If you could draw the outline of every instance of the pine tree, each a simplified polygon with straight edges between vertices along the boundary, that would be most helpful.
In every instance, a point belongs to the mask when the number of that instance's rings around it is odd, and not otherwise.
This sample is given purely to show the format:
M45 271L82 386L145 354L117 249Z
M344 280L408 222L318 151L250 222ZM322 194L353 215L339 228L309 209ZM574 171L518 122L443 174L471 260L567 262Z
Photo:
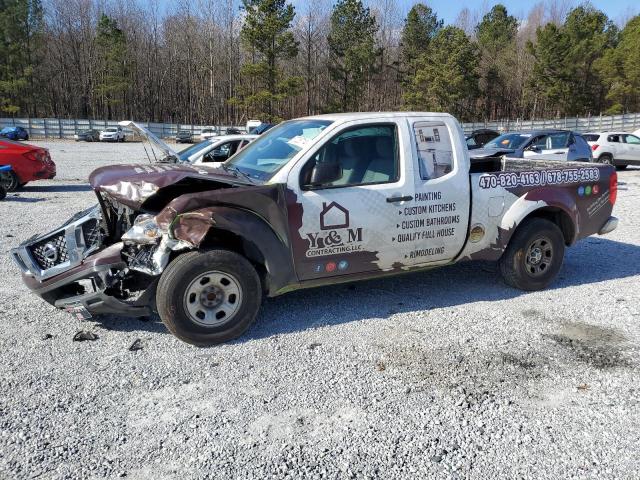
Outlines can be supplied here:
M38 98L39 85L35 73L43 28L43 14L40 0L0 0L0 112L5 112L13 115L23 112L28 113L28 107L33 108L34 100Z
M376 65L381 52L377 46L375 37L378 27L375 19L371 14L369 8L365 8L360 0L338 0L332 12L330 23L330 31L328 39L329 49L329 70L332 81L332 99L329 105L330 110L337 111L359 111L362 102L364 86L376 69Z
M240 74L250 81L241 87L238 97L232 98L231 103L242 107L251 115L259 115L263 120L278 121L282 118L276 112L275 106L278 102L298 93L304 81L298 76L287 76L280 64L281 61L289 60L296 57L298 52L298 43L294 37L291 27L295 14L295 8L284 0L243 0L243 7L246 13L245 21L240 35L251 56L251 61L242 67Z
M478 77L476 72L478 62L477 47L471 41L464 31L457 27L447 26L438 32L430 44L428 51L421 56L417 63L418 69L404 97L405 105L409 109L449 112L461 119L472 119L472 108L477 96Z
M626 25L620 34L620 40L616 48L608 50L600 61L596 63L596 68L603 79L608 91L606 98L610 104L607 113L614 114L640 111L640 47L640 15L631 19Z
M404 23L401 38L401 50L404 69L409 76L415 74L416 66L416 62L428 49L431 41L443 26L443 20L438 20L437 16L431 8L419 2L411 8Z
M105 118L112 118L112 107L123 103L128 86L127 43L124 32L119 28L117 22L103 13L97 25L96 44L100 59L99 80L95 88L95 92L101 100L104 111Z
M479 65L480 87L482 94L483 104L482 113L486 119L493 119L502 115L509 117L513 101L516 100L511 94L509 79L514 77L516 54L515 40L519 21L513 16L509 15L505 6L497 3L475 28L477 42L481 53L481 61Z

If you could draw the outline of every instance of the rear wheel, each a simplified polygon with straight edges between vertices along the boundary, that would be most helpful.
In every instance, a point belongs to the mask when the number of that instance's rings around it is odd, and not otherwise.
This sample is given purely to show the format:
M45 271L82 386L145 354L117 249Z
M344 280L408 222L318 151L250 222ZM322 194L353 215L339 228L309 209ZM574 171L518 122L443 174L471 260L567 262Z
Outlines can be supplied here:
M6 197L7 193L3 186L1 184L0 187L0 200L2 200Z
M617 165L616 164L616 169L619 170L626 170L628 166L629 165L623 164L625 165L619 165L621 164Z
M225 250L212 250L201 252L190 252L182 255L170 264L160 278L156 295L157 311L170 332L182 340L197 346L209 346L225 342L238 337L246 331L255 319L261 304L262 296L261 282L256 271L248 260L237 253Z
M608 154L602 154L599 158L599 162L604 164L613 165L614 163L614 161L612 155Z
M554 280L562 265L563 261L565 244L563 235L557 225L545 219L535 218L526 221L518 227L499 262L500 271L506 283L516 288L529 291L540 290L545 288Z

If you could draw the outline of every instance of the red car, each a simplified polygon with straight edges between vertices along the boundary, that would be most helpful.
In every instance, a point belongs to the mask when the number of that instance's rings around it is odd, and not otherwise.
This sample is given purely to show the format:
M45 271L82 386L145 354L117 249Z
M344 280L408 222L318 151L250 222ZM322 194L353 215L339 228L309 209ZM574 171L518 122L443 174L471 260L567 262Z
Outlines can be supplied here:
M45 179L51 179L55 177L56 173L56 165L52 162L48 149L4 139L0 139L0 165L10 165L12 170L9 174L9 179L5 184L6 190L13 191L31 181Z

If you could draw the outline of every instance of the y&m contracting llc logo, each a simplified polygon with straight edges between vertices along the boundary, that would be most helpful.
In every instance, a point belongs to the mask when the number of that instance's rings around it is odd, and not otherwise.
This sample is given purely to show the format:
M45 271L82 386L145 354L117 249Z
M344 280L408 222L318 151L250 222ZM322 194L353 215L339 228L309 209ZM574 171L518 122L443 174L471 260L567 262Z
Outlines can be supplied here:
M328 204L323 202L323 208L320 214L320 232L307 233L307 238L309 242L309 247L306 253L306 257L315 257L354 252L362 249L363 235L362 227L350 228L349 210L334 201Z

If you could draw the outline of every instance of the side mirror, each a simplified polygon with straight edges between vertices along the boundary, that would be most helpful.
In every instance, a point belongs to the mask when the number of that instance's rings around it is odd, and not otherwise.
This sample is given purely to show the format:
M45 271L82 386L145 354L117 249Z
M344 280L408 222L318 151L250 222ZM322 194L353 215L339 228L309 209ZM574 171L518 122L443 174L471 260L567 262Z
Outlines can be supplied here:
M342 177L342 168L338 162L316 162L311 172L309 183L310 186L319 186L328 184L338 180Z

